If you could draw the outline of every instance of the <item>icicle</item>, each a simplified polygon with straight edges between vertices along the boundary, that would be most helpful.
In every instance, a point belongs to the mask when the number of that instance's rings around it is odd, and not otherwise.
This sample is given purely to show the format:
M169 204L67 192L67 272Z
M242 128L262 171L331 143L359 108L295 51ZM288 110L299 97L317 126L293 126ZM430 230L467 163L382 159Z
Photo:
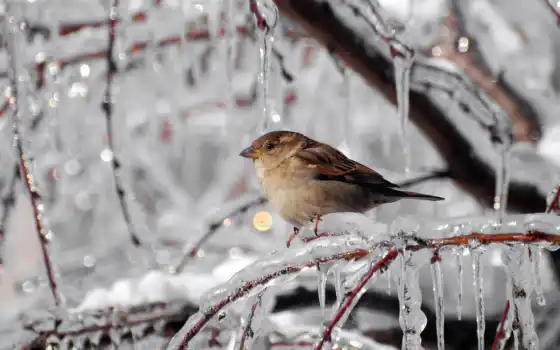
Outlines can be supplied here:
M463 293L463 254L465 248L461 247L457 249L456 260L456 265L458 269L457 276L458 289L457 300L457 319L461 322L462 316L462 307L463 301L462 303Z
M520 331L519 328L516 328L512 330L514 342L513 348L514 350L518 350L520 348L519 335Z
M273 29L278 21L278 10L274 4L275 3L268 3L265 5L272 7L273 13L269 14L268 18L262 12L261 8L257 9L260 15L264 17L266 24L264 30L259 31L259 36L262 42L259 50L261 66L260 67L260 72L258 76L258 81L262 89L261 101L264 118L262 118L263 122L260 126L258 131L260 134L269 130L269 124L272 120L274 123L276 113L271 110L271 104L269 90L269 78L271 66L271 59L272 45L274 41ZM261 4L257 1L257 7Z
M323 271L325 269L320 269L318 265L317 269L318 289L318 295L322 318L325 319L326 301L326 291L327 277L327 273Z
M478 350L484 350L485 317L484 310L483 287L483 280L480 269L480 260L482 252L478 250L474 249L471 252L472 259L473 281L475 301L477 330L478 346Z
M507 199L509 188L510 177L509 173L510 163L510 151L513 139L512 128L510 118L502 112L496 112L497 119L496 124L496 134L491 136L499 143L499 149L500 155L499 164L496 173L496 179L494 203L494 208L496 211L496 217L501 223L507 206Z
M227 121L221 131L226 135L227 135L230 124L234 119L232 114L234 110L235 104L234 105L235 98L232 83L234 80L235 63L234 40L236 32L234 0L223 0L223 10L225 25L225 27L223 43L225 51L225 89L226 94L225 98L228 115Z
M445 320L444 315L444 310L443 287L441 265L439 258L431 264L431 271L433 287L435 306L436 317L437 337L437 342L438 350L444 350L445 346L444 335L444 324Z
M527 257L528 250L523 247L512 247L504 252L503 256L507 266L511 275L511 284L513 304L522 334L522 340L524 348L529 350L534 349L539 349L539 341L534 326L534 319L531 307L530 296L532 292L532 284L533 278L531 275L533 267L528 264Z
M335 308L339 306L342 300L343 296L342 284L343 282L341 274L342 270L342 264L341 263L333 265L334 284L336 296L336 301Z
M352 114L353 103L352 94L352 85L353 79L352 72L347 68L342 67L341 69L344 69L344 77L343 98L345 102L344 110L342 118L342 140L338 148L349 157L352 156L349 154L350 150L351 139L353 136L351 132Z
M507 204L507 199L509 188L509 154L509 146L502 146L500 157L499 165L497 171L496 178L496 182L494 202L494 208L496 211L496 216L499 222L502 220L506 210Z
M421 333L425 327L427 322L427 318L421 309L422 297L418 279L418 268L409 262L411 254L404 252L401 256L400 262L403 266L403 274L397 278L399 306L400 304L399 321L403 333L402 350L422 349L421 342Z
M540 262L542 251L542 249L538 247L531 247L530 249L532 261L532 265L534 282L534 289L537 301L540 306L546 305L546 301L543 292L541 277L540 272Z
M397 95L397 106L400 123L400 134L402 146L404 154L404 169L407 174L410 170L410 151L407 132L409 120L409 100L410 78L410 74L413 61L413 57L407 57L395 56L393 59L395 78L396 91Z
M385 273L387 280L387 295L391 295L391 274L390 269L389 267Z

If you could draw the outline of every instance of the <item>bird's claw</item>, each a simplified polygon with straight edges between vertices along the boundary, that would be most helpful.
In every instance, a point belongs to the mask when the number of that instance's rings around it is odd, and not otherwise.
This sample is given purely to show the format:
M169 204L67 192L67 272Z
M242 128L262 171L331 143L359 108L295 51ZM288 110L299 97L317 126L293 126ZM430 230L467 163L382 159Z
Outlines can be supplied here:
M288 239L286 243L286 247L289 248L293 240L297 237L299 233L299 229L295 227L293 228L293 232Z
M311 222L315 223L314 224L314 232L316 237L319 237L318 231L318 227L319 221L323 221L322 220L319 215L316 215L311 218Z

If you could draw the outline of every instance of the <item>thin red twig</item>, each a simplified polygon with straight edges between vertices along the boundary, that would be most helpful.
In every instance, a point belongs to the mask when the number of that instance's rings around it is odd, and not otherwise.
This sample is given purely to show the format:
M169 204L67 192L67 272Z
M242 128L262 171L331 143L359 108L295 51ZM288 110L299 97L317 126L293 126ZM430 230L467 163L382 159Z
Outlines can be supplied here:
M560 184L559 184L557 189L552 200L551 201L546 210L545 213L550 213L557 208L558 208L558 203L560 199Z
M184 268L188 262L190 258L195 257L200 249L213 235L217 233L224 223L224 220L247 212L251 208L263 204L267 202L267 198L262 196L261 196L239 207L234 208L229 212L213 222L209 225L207 230L205 234L195 243L188 253L184 255L178 265L174 269L174 273L180 273Z
M560 26L560 6L556 7L556 8L551 4L549 0L543 0L547 6L555 16L557 21L557 25Z
M504 328L507 317L509 312L510 306L510 301L508 300L507 299L506 303L499 326L498 330L497 330L495 338L491 350L496 350L500 340L503 338L504 334Z
M248 337L251 338L255 336L252 329L252 323L257 307L262 306L262 296L265 290L262 290L257 296L255 301L251 307L251 309L247 319L247 323L243 330L242 335L240 341L239 350L245 350L245 344Z

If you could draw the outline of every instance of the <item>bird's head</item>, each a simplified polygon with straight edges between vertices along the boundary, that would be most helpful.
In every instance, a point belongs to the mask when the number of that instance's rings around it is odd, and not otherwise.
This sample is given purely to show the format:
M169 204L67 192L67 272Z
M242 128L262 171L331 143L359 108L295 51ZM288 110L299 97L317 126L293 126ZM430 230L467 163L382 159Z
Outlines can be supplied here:
M240 156L258 161L263 167L267 168L274 167L288 158L289 158L305 147L308 139L303 135L299 133L288 131L274 131L265 134L253 141L252 144L241 152Z

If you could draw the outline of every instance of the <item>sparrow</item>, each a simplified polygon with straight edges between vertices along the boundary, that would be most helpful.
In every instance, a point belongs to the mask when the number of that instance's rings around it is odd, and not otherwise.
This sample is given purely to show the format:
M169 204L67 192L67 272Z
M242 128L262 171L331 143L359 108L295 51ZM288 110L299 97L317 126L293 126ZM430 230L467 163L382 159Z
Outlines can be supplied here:
M260 183L274 210L285 220L294 226L293 239L298 233L300 228L313 221L315 225L314 231L317 236L319 217L332 213L345 212L363 213L382 204L394 202L403 199L413 199L435 201L443 200L444 198L425 194L400 190L399 186L387 180L379 173L347 157L341 152L327 144L316 141L300 133L289 131L273 131L259 137L248 147L241 152L240 156L252 159Z

